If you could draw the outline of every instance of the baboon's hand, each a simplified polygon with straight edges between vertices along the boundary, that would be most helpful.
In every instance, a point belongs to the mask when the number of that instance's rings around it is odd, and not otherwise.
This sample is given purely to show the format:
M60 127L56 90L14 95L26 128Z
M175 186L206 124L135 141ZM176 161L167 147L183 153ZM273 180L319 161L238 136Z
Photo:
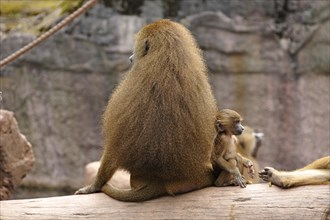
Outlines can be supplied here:
M250 161L249 161L245 164L244 165L247 169L247 171L248 175L252 178L254 178L255 171L254 170L253 163Z
M101 191L99 190L101 189L97 189L92 183L92 185L88 185L82 188L81 188L75 192L76 195L81 194L89 194L97 192Z
M235 179L237 183L241 188L245 188L246 186L246 182L244 178L240 175L235 175Z

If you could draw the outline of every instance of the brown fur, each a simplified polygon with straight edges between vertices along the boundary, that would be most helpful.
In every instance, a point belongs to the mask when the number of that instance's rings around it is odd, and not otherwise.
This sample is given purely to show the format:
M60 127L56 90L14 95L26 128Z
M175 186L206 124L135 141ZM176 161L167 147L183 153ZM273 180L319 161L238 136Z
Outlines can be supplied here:
M77 194L97 192L101 190L115 199L126 201L142 201L163 195L181 193L212 185L213 179L210 157L215 133L213 125L216 111L216 104L207 79L206 69L202 57L201 52L189 31L180 24L167 20L161 20L143 28L137 35L134 50L134 63L130 71L112 95L104 114L103 131L105 138L105 146L100 168L95 182L91 185L77 191ZM131 182L132 190L126 191L120 191L109 185L105 185L118 167L131 172Z
M279 171L271 167L266 167L261 171L259 173L259 177L265 181L269 182L280 187L287 188L306 185L311 185L330 184L330 155L325 157L321 158L304 167L295 171L291 171L287 172L283 171Z
M252 162L238 153L237 152L238 141L235 135L240 135L245 128L241 125L242 117L236 112L232 110L228 109L223 109L218 112L216 118L217 118L216 127L218 133L214 143L214 148L211 159L213 167L215 172L218 177L215 182L215 185L218 186L239 185L242 187L246 187L246 182L242 176L239 168L239 164L241 164L249 170L248 174L252 177L254 172L252 166Z

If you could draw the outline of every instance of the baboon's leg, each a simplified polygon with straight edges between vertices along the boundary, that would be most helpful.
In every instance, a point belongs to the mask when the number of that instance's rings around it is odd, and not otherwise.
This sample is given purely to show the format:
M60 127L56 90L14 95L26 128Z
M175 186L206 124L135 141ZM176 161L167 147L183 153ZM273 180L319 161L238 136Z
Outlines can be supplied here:
M212 171L210 171L200 175L198 179L190 180L184 180L168 182L165 185L167 191L169 195L174 195L191 191L204 188L210 186L212 186L214 183L214 179L215 179L213 174Z
M279 171L271 167L267 167L263 169L265 170L260 171L259 174L260 178L264 180L265 181L273 183L273 184L281 187L286 188L297 186L307 185L330 184L330 170L328 169L318 169L300 170L289 172Z
M316 160L308 165L299 170L316 169L329 169L330 171L330 156L326 156L328 157L319 158L321 159Z
M148 181L141 178L135 176L131 176L131 189L127 190L118 189L112 186L113 185L105 184L102 188L102 192L103 192L109 196L117 200L129 202L139 202L148 200L162 196L168 194L164 186L164 184L157 181Z
M82 188L75 192L75 194L86 194L93 193L101 191L102 188L106 183L112 177L116 170L116 167L113 167L109 162L109 158L104 158L104 155L101 160L101 163L96 177L93 183Z
M226 171L221 171L218 177L214 183L214 185L219 187L230 186L237 186L238 184L234 177L233 176L233 175Z

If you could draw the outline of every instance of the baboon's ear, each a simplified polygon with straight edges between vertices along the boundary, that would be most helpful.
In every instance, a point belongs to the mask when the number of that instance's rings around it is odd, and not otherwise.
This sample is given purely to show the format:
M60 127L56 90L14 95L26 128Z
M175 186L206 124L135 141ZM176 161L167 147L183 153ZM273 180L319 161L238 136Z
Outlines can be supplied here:
M219 120L217 120L216 123L216 129L218 133L224 132L225 130L225 128L223 126L221 121Z
M145 42L145 55L147 53L150 47L150 44L148 38Z
M263 139L264 135L264 133L258 132L253 132L253 134L258 141L261 141Z

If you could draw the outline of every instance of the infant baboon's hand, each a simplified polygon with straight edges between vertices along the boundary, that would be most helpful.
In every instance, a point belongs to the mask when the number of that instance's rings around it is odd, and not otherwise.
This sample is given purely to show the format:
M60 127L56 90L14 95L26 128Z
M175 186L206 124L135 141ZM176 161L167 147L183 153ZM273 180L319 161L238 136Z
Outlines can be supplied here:
M248 162L244 164L245 165L243 166L247 168L247 172L250 177L253 178L254 178L255 171L254 170L253 163L250 161L246 161Z

